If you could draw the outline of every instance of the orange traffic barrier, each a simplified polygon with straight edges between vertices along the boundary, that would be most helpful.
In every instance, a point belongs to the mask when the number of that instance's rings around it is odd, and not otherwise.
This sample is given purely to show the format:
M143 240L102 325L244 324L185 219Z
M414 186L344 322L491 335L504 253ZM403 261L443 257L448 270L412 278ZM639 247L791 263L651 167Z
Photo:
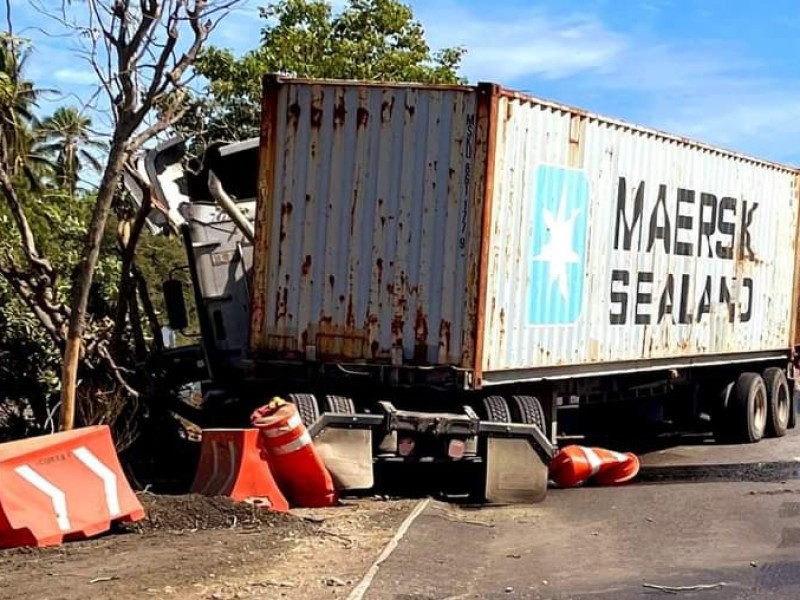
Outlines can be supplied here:
M288 511L288 503L278 487L266 462L262 459L257 429L204 429L202 433L201 452L198 467L191 490L195 493L211 496L226 496L238 501L249 501L266 508L278 511Z
M59 544L65 539L89 537L108 530L112 521L135 521L144 517L144 511L124 476L107 426L94 426L55 434L0 444L0 547L43 546Z
M260 429L260 440L271 468L279 485L294 506L311 507L331 506L337 503L338 497L332 478L318 454L295 406L279 398L274 398L270 403L256 410L251 417L252 424Z
M602 485L617 485L632 480L639 472L639 461L635 454L629 453L620 453L600 448L571 445L562 449L553 459L550 466L550 478L560 487L565 488L578 486L588 481Z

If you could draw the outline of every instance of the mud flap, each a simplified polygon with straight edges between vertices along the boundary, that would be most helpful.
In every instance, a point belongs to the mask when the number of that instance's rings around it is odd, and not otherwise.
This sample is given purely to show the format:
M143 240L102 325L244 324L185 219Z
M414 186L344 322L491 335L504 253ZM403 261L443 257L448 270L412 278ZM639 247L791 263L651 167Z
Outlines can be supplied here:
M527 439L494 437L487 438L486 455L485 496L486 502L507 504L518 503L534 503L542 501L546 497L548 481L548 468Z
M360 490L372 488L374 484L372 453L372 432L368 429L359 429L328 427L318 433L314 440L314 446L324 462L338 490Z

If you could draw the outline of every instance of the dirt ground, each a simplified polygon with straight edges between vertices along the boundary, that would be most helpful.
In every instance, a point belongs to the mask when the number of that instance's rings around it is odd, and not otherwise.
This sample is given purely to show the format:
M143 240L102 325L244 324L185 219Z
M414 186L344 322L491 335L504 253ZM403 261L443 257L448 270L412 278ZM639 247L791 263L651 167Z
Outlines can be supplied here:
M390 502L375 500L348 501L336 508L296 510L289 514L279 514L217 498L144 494L139 496L148 511L148 520L117 527L113 533L92 540L73 542L49 549L19 549L0 551L0 599L52 600L167 598L175 600L261 598L280 598L291 600L346 597L416 503L409 501Z

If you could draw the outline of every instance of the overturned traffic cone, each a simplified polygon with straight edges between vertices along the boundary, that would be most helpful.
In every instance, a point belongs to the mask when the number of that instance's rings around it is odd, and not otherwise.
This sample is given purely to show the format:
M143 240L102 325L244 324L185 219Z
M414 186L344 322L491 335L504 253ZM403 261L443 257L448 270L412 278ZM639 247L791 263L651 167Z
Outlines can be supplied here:
M303 507L318 507L331 506L337 504L338 498L332 478L323 461L315 449L310 436L304 425L295 405L274 397L270 403L256 410L251 417L252 424L260 430L260 441L266 459L280 487L292 505Z
M135 521L144 517L144 510L124 477L108 426L96 426L0 444L0 547L59 545L65 538L86 538L109 530L112 521Z
M202 431L202 443L199 464L192 487L192 492L210 496L226 496L238 501L247 501L272 510L288 511L288 503L278 487L267 464L261 458L257 429L207 429Z
M612 453L619 456L619 462L614 463L610 463L603 468L592 478L592 482L604 486L619 485L630 481L638 474L640 467L640 463L638 457L632 453Z
M633 453L620 453L600 448L571 445L562 449L553 459L550 466L550 478L560 487L565 488L578 486L590 480L601 485L617 485L629 481L635 477L639 470L639 460Z

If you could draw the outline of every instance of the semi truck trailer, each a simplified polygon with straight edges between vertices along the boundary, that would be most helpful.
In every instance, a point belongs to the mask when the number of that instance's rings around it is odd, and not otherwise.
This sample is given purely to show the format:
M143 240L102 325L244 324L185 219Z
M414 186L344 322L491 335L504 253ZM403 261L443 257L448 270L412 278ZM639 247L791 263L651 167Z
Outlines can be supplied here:
M140 158L139 169L149 182L156 205L151 225L181 234L192 284L186 291L176 278L163 285L172 329L187 327L184 298L191 297L199 319L200 343L166 350L161 364L204 381L204 407L214 423L242 424L249 409L276 394L295 402L341 488L350 489L373 485L373 464L386 462L468 464L482 474L471 489L490 499L537 500L547 488L547 466L561 434L657 433L659 426L705 429L725 442L752 443L794 427L794 372L798 333L798 170L491 85L451 86L298 79L267 75L264 79L260 137L210 146L199 161L186 162L186 140L174 138Z

